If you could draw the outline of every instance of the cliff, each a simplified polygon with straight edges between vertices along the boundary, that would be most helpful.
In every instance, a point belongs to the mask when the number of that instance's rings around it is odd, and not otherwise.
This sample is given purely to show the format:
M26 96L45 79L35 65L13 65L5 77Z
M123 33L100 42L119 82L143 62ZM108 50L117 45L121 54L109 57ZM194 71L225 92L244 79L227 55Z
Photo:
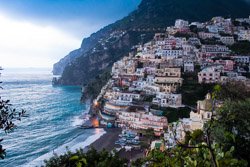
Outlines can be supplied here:
M138 9L131 13L126 17L112 24L105 27L99 31L93 34L88 38L84 39L82 43L81 48L72 52L58 63L54 65L53 73L60 74L62 71L62 76L57 83L65 85L85 85L94 79L104 71L110 68L114 62L120 59L130 51L132 46L141 42L145 42L153 37L153 33L164 30L168 25L173 25L175 20L180 18L192 21L204 21L216 16L245 17L247 17L250 13L250 6L248 2L244 0L142 0L141 4L138 7Z

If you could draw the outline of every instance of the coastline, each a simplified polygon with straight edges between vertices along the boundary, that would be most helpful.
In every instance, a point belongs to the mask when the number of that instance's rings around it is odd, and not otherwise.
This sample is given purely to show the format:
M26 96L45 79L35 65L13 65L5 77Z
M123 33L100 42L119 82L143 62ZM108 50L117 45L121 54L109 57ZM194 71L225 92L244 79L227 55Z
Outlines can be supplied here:
M51 158L54 154L61 155L67 152L68 150L72 152L75 152L76 150L81 148L85 150L87 148L95 142L103 138L104 135L108 133L102 128L98 128L94 130L97 131L96 134L90 136L86 138L83 142L79 142L75 139L68 143L66 143L60 146L54 150L47 153L43 155L42 155L35 159L30 162L27 163L23 165L20 166L24 167L39 166L44 165L44 160L47 160ZM79 138L82 136L80 135L78 138ZM66 148L69 147L69 149Z
M113 128L107 129L109 128L105 128L103 129L107 132L98 139L84 149L84 151L86 151L87 152L91 147L97 150L98 151L106 150L106 151L110 152L116 148L119 147L117 148L121 147L119 145L115 145L115 140L116 142L119 138L119 134L121 134L122 130L121 128ZM119 157L122 158L129 160L129 161L144 157L144 149L133 150L129 151L125 151L125 149L121 149L118 153Z

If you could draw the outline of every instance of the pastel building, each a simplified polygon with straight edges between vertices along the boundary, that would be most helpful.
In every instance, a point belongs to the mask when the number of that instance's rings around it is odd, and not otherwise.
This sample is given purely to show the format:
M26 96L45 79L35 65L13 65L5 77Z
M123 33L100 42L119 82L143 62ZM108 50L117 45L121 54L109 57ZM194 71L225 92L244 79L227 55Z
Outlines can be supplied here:
M159 92L155 95L157 96L153 99L153 104L160 105L158 106L165 107L170 107L177 108L182 106L182 95L180 94L169 94L161 92Z
M234 59L237 63L241 63L245 64L250 62L250 56L235 56L233 57Z
M199 32L198 35L201 39L208 39L215 38L219 38L219 34L215 33L205 32Z
M216 60L215 63L218 64L222 65L223 66L223 70L226 71L233 71L234 67L234 61L230 60Z
M230 52L229 48L225 46L221 45L202 45L202 48L201 49L203 53L218 54L226 54Z
M162 50L158 50L156 53L157 56L161 56L167 60L172 59L173 59L183 56L183 50L181 49L160 49Z
M238 35L238 39L239 41L246 40L250 41L250 30L240 30L237 35Z
M201 83L215 83L220 81L220 72L216 67L212 66L204 68L201 72L198 73L198 82Z
M221 42L226 45L233 45L235 42L234 37L230 36L221 36L220 39Z
M201 100L197 102L197 111L196 113L192 112L190 114L191 125L190 128L191 131L198 129L202 129L204 125L204 123L210 120L211 120L212 114L213 101L211 96L212 95L208 93L206 96L205 100Z
M184 72L193 72L194 70L194 65L193 61L192 61L188 60L190 61L185 61L183 67L184 65Z
M175 27L178 28L185 28L189 26L189 22L181 19L179 19L175 21Z
M160 116L156 116L151 114L144 111L138 111L134 112L121 112L117 113L118 121L117 121L120 125L124 125L123 124L133 129L153 129L158 132L161 131L162 131L168 126L168 122L166 117Z
M160 86L161 90L161 92L170 93L174 92L176 91L178 87L182 85L183 79L181 77L181 68L160 68L162 69L157 69L155 73L156 76L154 81L156 85Z

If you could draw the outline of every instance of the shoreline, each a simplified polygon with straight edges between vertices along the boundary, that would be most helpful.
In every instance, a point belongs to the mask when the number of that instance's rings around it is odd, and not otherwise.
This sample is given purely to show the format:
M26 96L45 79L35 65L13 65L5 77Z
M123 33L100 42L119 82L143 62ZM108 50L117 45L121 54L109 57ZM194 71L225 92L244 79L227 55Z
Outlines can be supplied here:
M49 152L44 154L29 162L25 164L21 165L22 167L39 166L44 165L44 160L49 160L54 154L61 155L67 152L68 151L66 147L70 148L69 149L69 151L74 152L78 149L82 148L82 149L86 150L86 148L87 148L95 142L103 137L107 132L102 128L94 129L97 131L102 131L87 137L83 142L77 142L76 139L74 139L71 141L67 143L63 144L57 148ZM82 137L81 136L81 135L77 137L78 138Z
M86 153L89 149L93 148L99 152L103 150L110 152L115 149L119 145L115 145L115 140L116 142L119 138L119 134L121 134L122 130L121 128L96 128L95 130L101 132L95 132L97 133L86 138L83 142L78 143L80 142L74 141L77 139L75 139L68 143L62 145L52 151L40 156L37 158L21 166L25 167L34 166L39 166L44 165L44 160L49 160L54 154L61 155L67 152L67 148L66 148L68 145L70 152L75 152L76 150L82 148ZM118 152L119 157L122 158L130 160L135 160L136 158L140 158L144 156L143 151L144 150L134 150L127 152L124 150L122 150Z
M115 140L116 142L119 138L119 134L121 134L122 130L121 128L113 128L107 129L109 128L104 128L104 132L105 131L107 132L98 139L84 149L86 152L91 148L93 148L97 150L99 152L103 150L110 152L116 148L119 148L120 146L115 144ZM124 150L126 149L122 149L118 152L118 156L121 158L129 160L129 161L144 157L144 150L142 149L127 151Z

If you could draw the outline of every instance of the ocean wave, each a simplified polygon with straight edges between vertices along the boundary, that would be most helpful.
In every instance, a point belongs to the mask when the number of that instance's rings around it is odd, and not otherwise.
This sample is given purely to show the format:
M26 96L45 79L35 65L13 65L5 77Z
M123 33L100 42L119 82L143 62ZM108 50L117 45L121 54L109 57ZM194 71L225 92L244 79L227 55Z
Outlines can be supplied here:
M78 149L83 148L83 149L91 144L97 140L103 135L106 133L103 129L95 129L95 134L91 136L90 136L85 140L82 143L82 138L86 136L84 134L79 136L71 141L60 146L54 150L47 153L37 158L26 164L20 166L23 167L27 167L40 166L44 164L44 160L48 159L54 155L54 154L61 155L67 152L68 150L74 152L75 151ZM68 146L68 149L67 148Z
M73 127L78 126L79 126L83 125L84 121L81 117L83 116L75 116L72 121L72 126L75 126Z

